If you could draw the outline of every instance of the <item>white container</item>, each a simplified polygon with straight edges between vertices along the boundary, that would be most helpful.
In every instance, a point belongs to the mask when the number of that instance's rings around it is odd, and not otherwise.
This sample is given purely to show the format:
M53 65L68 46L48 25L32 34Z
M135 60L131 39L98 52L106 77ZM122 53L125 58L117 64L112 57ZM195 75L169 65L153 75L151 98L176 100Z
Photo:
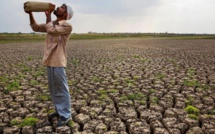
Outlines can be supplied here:
M38 12L42 12L46 11L50 9L50 4L52 3L44 2L38 2L32 1L28 1L24 3L24 10L27 11Z

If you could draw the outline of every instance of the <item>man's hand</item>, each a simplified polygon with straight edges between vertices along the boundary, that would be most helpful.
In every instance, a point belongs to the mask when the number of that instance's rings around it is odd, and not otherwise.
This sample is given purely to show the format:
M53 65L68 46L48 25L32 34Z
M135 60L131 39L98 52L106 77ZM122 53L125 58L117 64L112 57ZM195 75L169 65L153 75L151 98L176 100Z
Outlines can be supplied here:
M31 14L33 12L31 11L26 11L26 10L24 11L28 14Z
M55 9L55 5L50 3L50 7L48 11L45 11L46 16L47 18L46 19L46 23L52 22L51 21L51 14L54 10Z
M30 23L31 24L35 24L36 22L33 16L32 11L29 11L25 10L26 6L26 3L24 3L24 10L28 15L29 13Z
M24 11L28 14L32 13L32 11L29 11L25 10L26 8L26 3L25 1L24 6Z
M45 11L46 17L50 16L51 14L55 9L55 5L50 3L50 7L49 10Z

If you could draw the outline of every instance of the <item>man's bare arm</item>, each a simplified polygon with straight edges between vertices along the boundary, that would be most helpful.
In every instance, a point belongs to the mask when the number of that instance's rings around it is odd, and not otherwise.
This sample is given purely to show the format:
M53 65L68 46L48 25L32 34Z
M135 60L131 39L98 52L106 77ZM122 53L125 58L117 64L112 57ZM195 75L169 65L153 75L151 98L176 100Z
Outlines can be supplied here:
M32 11L27 11L25 10L26 13L29 14L30 24L35 24L36 22L33 15ZM24 10L26 6L26 3L24 3Z
M32 12L29 13L30 24L35 24L37 22L35 20Z
M50 4L50 9L49 10L45 12L47 18L46 19L46 24L52 21L51 18L51 14L54 10L55 9L55 5L54 4Z
M30 24L33 31L38 32L46 32L45 25L46 24L40 25L38 25L35 20L32 12L30 11L25 11L28 15L29 13Z

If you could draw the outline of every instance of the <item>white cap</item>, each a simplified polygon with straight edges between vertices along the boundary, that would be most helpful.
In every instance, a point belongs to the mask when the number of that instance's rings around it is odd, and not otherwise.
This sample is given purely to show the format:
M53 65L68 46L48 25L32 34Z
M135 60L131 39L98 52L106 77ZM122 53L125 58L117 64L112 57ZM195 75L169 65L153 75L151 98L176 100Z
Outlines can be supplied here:
M70 20L73 16L74 12L71 6L67 4L65 4L67 8L67 20Z

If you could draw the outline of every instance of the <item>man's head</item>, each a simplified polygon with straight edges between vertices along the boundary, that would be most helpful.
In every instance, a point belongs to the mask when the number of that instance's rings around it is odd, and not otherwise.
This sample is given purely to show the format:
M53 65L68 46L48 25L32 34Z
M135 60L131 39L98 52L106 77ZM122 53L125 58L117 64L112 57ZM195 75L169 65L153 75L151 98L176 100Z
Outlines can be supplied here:
M72 7L70 5L64 4L63 5L57 8L54 12L54 13L56 16L61 18L65 20L70 20L72 17L74 13Z

